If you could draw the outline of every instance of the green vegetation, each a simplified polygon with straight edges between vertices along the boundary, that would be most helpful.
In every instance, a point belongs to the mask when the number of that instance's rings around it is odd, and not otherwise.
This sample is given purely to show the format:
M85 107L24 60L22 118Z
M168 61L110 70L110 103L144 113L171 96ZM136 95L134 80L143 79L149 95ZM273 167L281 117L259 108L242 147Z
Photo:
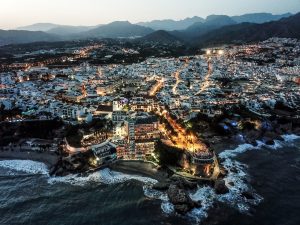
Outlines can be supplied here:
M12 142L16 142L21 139L24 138L35 138L46 139L50 140L50 139L62 137L59 133L58 131L62 128L63 122L59 120L53 119L55 120L35 121L25 121L18 123L5 123L1 124L0 129L0 146L5 146Z
M94 119L91 123L87 124L69 125L66 127L65 132L65 137L66 137L69 144L74 147L81 147L81 139L83 138L83 134L86 133L90 133L96 131L102 130L111 129L112 124L107 122L105 119Z

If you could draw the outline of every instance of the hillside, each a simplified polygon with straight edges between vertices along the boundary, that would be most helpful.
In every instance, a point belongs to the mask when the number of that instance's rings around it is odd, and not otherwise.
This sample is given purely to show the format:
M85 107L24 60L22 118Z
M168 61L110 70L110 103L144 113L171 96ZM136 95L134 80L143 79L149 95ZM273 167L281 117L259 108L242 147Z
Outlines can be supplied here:
M244 23L235 25L227 26L217 29L206 34L199 36L193 40L193 45L203 46L208 45L224 44L235 43L242 43L247 42L260 41L265 40L272 37L289 38L300 38L300 13L296 14L296 15L276 21L260 24Z
M96 28L95 26L90 26L92 27L86 26L73 26L62 25L55 27L47 31L47 33L61 35L61 36L68 35L76 34L89 31L90 30Z
M60 39L58 36L45 33L45 32L37 31L33 31L13 30L7 30L9 31L4 30L0 30L0 46L6 45L9 44L18 44L23 43L38 42L59 41Z
M168 31L160 30L149 34L141 38L137 39L139 41L155 42L163 44L166 44L178 42L178 43L182 41L181 40L167 32Z
M154 30L163 30L168 31L179 30L183 30L187 28L195 23L199 22L203 22L205 21L204 19L200 17L194 16L194 17L176 21L177 20L166 19L168 20L154 20L150 22L141 22L137 24L143 26L148 27Z
M34 31L43 31L45 32L49 30L57 27L61 25L50 23L36 23L31 25L20 27L19 27L15 30L19 30Z
M213 30L229 25L235 24L237 23L228 16L222 15L214 15L207 17L207 19L203 23L201 22L195 23L186 29L181 31L174 31L170 33L178 38L186 41L189 42L194 38L198 37L207 33Z
M81 34L83 37L104 38L123 38L136 37L140 37L144 36L153 32L152 28L148 28L138 25L132 24L127 21L116 21L118 22L113 22L109 24L101 26Z
M231 17L235 22L240 23L247 23L245 22L252 23L265 23L267 22L280 20L280 19L292 16L292 15L293 14L289 13L278 15L274 15L270 13L252 13L250 14L246 14L239 16L235 16Z

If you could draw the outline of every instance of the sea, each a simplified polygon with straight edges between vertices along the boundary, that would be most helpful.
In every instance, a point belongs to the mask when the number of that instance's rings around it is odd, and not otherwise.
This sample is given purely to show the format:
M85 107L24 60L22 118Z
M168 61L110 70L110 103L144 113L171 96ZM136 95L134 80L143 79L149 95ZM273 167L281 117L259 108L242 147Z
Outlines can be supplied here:
M137 224L150 225L162 224L171 225L192 225L196 224L235 225L300 225L300 137L295 135L283 135L284 141L275 141L274 146L267 146L258 141L256 146L248 144L242 144L233 149L227 149L224 143L224 150L219 155L224 166L228 171L225 181L230 193L223 195L217 195L211 187L205 186L198 186L197 190L190 193L192 199L201 203L201 207L193 210L184 216L177 215L174 211L174 207L169 201L166 193L153 190L152 185L158 181L150 178L124 174L106 169L86 175L71 175L64 177L51 177L45 164L28 160L0 160L0 225L17 225L21 224L32 225L117 225L133 225ZM243 193L251 193L251 197L247 196Z

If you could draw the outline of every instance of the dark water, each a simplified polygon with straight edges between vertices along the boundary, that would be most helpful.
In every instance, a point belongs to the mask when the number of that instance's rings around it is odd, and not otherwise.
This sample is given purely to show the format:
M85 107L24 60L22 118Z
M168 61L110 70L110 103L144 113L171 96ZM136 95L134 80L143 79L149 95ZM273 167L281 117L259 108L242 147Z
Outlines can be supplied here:
M248 171L252 178L251 183L258 193L264 197L264 201L256 207L252 213L252 216L238 215L233 214L227 221L227 224L232 224L233 221L236 224L255 225L253 224L268 225L300 225L300 141L296 141L293 146L285 147L275 150L270 150L265 148L261 151L249 151L239 156L239 160L245 163L249 166Z
M123 224L127 225L138 224L185 224L185 220L174 216L166 216L162 213L160 201L149 199L143 195L142 183L135 181L128 181L119 184L105 185L93 184L81 186L76 186L64 183L54 184L49 184L44 176L39 175L31 176L14 176L9 175L0 178L0 225L27 224L44 224L51 224L55 225L62 224L66 225L99 224L116 225Z
M231 208L222 205L212 210L205 224L240 225L300 225L300 139L274 150L263 147L259 150L252 151L248 151L239 155L237 159L248 166L247 171L249 174L251 179L250 184L264 199L259 205L252 208L248 214L242 214Z
M25 175L19 172L13 175L9 173L7 169L0 168L0 225L27 224L62 224L66 225L99 224L109 225L120 224L130 225L139 224L147 225L164 224L194 224L191 220L173 215L165 215L161 209L161 201L146 198L143 191L143 184L137 181L126 181L122 183L106 185L95 183L81 186L71 185L67 183L59 183L49 184L45 175ZM254 151L248 151L239 155L238 160L247 165L247 171L251 178L250 184L264 199L259 205L252 208L247 215L241 213L225 204L218 205L211 209L205 224L256 225L300 225L300 141L298 140L291 145L276 149L277 150L264 148Z

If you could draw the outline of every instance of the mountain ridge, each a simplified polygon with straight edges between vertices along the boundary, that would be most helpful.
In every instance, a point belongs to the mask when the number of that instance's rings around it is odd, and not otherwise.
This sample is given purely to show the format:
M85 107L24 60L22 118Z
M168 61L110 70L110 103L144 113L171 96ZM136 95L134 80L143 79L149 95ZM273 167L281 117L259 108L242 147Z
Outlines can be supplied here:
M40 31L12 30L0 30L0 45L16 44L45 41L63 41L94 38L125 38L129 39L134 38L140 38L139 41L161 42L162 43L180 42L189 45L219 44L226 43L257 41L274 36L285 37L298 37L300 28L294 18L300 20L299 13L289 17L285 17L291 14L287 14L277 15L276 18L284 17L280 20L263 23L237 23L236 18L224 15L211 15L206 18L204 22L196 22L184 30L167 31L165 30L157 30L131 23L127 21L117 21L104 25L100 25L95 27L77 26L66 26L60 25L54 28L58 24L44 23L34 24L31 29L52 28L46 32ZM257 14L246 14L238 17L242 20L249 20L257 15L256 22L262 21L262 18L267 19L275 16L267 13L259 13Z
M182 43L182 40L181 40L168 32L169 31L161 30L157 30L159 31L154 31L154 32L147 35L141 38L138 38L137 41L141 41L154 42L163 44L178 43Z
M56 35L49 34L41 31L34 31L14 30L0 30L0 46L4 45L13 44L18 44L34 42L41 41L59 41L62 39Z
M225 44L261 41L265 40L272 37L287 38L296 38L300 39L300 13L299 13L287 18L283 18L278 21L273 21L261 24L249 23L243 23L222 27L218 29L209 32L194 39L192 44L200 46L221 44Z
M117 21L98 27L81 34L84 37L95 37L100 38L98 37L107 38L127 38L131 37L144 36L153 32L154 31L153 29L134 24L132 24L128 21Z

